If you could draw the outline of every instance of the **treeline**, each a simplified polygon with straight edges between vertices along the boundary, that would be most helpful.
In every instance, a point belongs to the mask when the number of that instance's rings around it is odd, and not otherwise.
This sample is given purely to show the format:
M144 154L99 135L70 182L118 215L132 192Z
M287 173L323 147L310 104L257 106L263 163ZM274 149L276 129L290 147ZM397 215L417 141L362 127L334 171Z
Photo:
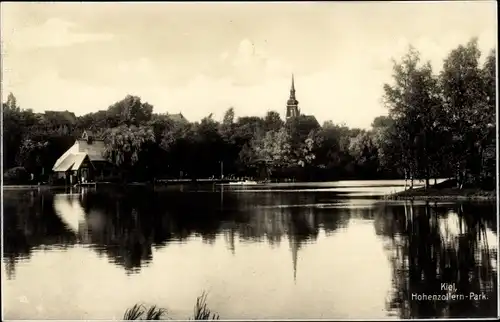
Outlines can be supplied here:
M9 177L26 170L39 178L47 175L58 157L87 129L106 141L106 157L122 170L123 176L131 180L148 180L154 178L201 178L226 176L306 180L366 179L387 178L424 178L428 183L431 178L455 176L460 185L490 182L495 179L495 50L489 53L484 64L480 64L480 55L475 38L468 43L460 46L450 52L439 75L434 74L429 63L421 64L418 52L411 48L406 56L394 64L393 84L384 84L384 99L389 115L376 117L369 130L355 129L328 121L321 126L314 116L304 115L284 121L276 111L269 111L265 117L235 117L233 108L229 108L220 122L210 115L197 122L190 122L181 115L153 113L153 106L136 96L128 96L104 110L77 117L71 112L55 112L35 113L28 109L20 109L13 94L2 104L4 125L3 140L3 155L4 169L9 169Z
M442 70L438 75L434 74L430 62L421 63L419 53L412 48L400 62L394 64L393 84L384 86L384 99L389 111L391 124L382 131L381 150L388 157L379 159L405 171L410 177L417 177L425 179L428 186L430 178L438 176L454 176L459 186L473 184L495 187L496 127L496 84L496 51L492 49L481 66L480 62L481 54L475 37L465 45L461 45L450 52L443 62Z

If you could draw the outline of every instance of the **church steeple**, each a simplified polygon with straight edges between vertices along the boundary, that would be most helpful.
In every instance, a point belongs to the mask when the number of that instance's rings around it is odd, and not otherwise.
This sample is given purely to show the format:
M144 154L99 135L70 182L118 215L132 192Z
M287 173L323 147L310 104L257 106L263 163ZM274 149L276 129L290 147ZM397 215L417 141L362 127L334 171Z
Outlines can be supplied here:
M290 96L287 102L287 104L286 119L291 118L299 116L300 112L298 106L299 102L296 100L295 93L294 76L292 73L292 79L290 92Z

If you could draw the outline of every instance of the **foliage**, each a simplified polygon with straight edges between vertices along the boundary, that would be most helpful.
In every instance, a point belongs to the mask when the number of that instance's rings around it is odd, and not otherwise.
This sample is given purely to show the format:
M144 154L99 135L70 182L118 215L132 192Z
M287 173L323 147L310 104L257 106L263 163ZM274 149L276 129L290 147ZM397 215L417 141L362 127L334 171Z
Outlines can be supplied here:
M158 307L154 305L148 309L144 304L136 304L131 308L126 310L123 320L163 320L166 316L168 312L166 309ZM194 308L194 312L193 317L188 320L219 320L219 315L213 312L208 308L207 303L207 295L204 291L197 299Z
M394 84L385 84L385 102L389 110L389 115L393 122L385 131L385 145L379 153L385 159L382 163L396 165L411 177L425 178L427 187L431 177L455 175L460 186L469 183L476 183L484 179L486 172L490 177L492 171L484 171L485 162L483 152L494 144L494 109L492 104L494 76L494 52L490 53L483 68L479 64L480 52L477 46L477 39L473 39L464 46L460 45L452 51L444 61L441 75L434 75L430 63L420 64L420 54L412 47L400 63L394 63ZM397 157L390 161L387 156Z
M162 308L158 308L154 305L147 309L145 305L141 304L136 304L131 308L126 310L124 316L124 320L161 320L167 312L167 310Z
M202 295L197 298L196 304L194 310L194 320L219 320L219 315L215 313L211 312L211 311L207 306L206 300L207 298L207 294L203 291Z
M256 161L260 161L276 167L284 167L288 165L290 161L291 146L290 145L290 136L284 127L276 131L272 130L266 132L263 138L258 138L253 142Z
M18 158L18 163L23 166L27 168L39 168L44 164L43 159L46 155L47 147L49 146L49 142L45 141L36 141L29 139L25 139L22 143L19 151Z
M29 174L24 167L15 167L6 171L3 175L3 177L4 183L21 184L29 182L30 178Z
M133 125L131 126L122 125L118 127L110 129L106 134L106 140L105 138L106 146L105 155L109 161L119 166L133 166L139 159L140 154L143 152L148 143L153 143L155 140L153 129L143 126L137 127Z
M67 111L49 111L38 113L20 107L14 95L10 94L2 105L4 128L2 158L6 169L22 166L37 177L49 171L59 156L71 146L84 130L92 130L96 136L104 138L106 145L106 157L123 171L127 179L140 180L163 178L251 177L261 175L277 178L297 178L301 180L324 180L404 177L409 178L424 178L428 184L431 178L456 176L460 186L493 181L495 174L496 51L492 50L481 67L477 40L473 40L452 50L444 61L442 71L438 74L433 73L430 63L421 61L419 52L412 48L398 61L394 61L393 82L384 85L384 102L389 113L375 118L370 129L358 129L328 121L321 126L314 116L302 115L283 121L277 111L269 111L264 117L250 116L236 118L232 107L227 110L219 123L211 114L198 122L190 122L179 114L154 114L153 106L136 96L129 95L103 110L78 117Z
M367 132L363 131L355 137L351 139L349 146L349 153L354 159L355 164L356 168L362 171L366 172L365 177L369 177L371 173L375 173L379 167L378 162L378 150L374 143L374 140L371 135Z

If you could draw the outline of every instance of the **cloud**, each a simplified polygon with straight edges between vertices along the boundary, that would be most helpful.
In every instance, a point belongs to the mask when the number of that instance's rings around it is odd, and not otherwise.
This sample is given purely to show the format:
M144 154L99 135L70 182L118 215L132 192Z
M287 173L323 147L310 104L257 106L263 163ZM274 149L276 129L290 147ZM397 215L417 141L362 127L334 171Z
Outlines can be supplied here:
M229 56L229 53L228 52L224 52L220 54L220 60L223 61L227 60Z
M151 73L154 69L149 58L143 57L139 59L134 61L122 61L118 63L118 71L120 72L120 76L125 76Z
M269 78L286 75L290 75L292 71L290 67L282 61L270 57L265 48L264 44L257 44L248 38L244 38L239 42L238 46L229 50L222 52L219 56L219 61L209 74L218 76L224 78L230 79L232 84L236 86L252 86L262 82Z
M106 41L113 39L113 35L105 33L86 33L73 31L78 26L71 22L55 18L51 18L41 25L27 27L20 29L10 29L6 28L2 30L4 38L5 45L15 49L24 49L54 47L62 47L80 43Z
M418 15L420 20L434 18L427 23L413 23L414 11L404 6L405 15L381 8L376 20L365 18L373 16L372 10L334 9L339 19L327 18L333 23L323 23L319 13L284 19L273 13L273 23L266 24L259 20L257 26L232 23L221 35L222 24L194 24L180 16L173 29L168 23L157 36L150 28L151 16L140 18L134 8L136 23L123 31L123 16L116 14L117 7L113 5L111 18L96 19L93 12L87 22L79 17L82 24L76 25L68 15L42 23L38 15L31 15L38 20L38 27L26 27L26 19L12 17L9 29L3 25L2 31L8 46L4 60L3 94L14 93L22 107L42 111L46 109L67 109L80 114L105 108L128 94L135 94L154 105L156 112L182 112L189 120L196 121L212 112L220 119L227 108L234 105L237 116L250 115L264 115L267 110L276 110L283 116L290 86L290 74L294 72L300 109L305 113L315 115L320 122L331 118L335 123L345 121L351 126L369 126L373 118L386 112L380 103L384 82L391 82L392 66L391 58L398 60L405 54L411 42L421 53L423 60L431 59L437 72L445 56L455 47L468 41L470 36L479 35L479 45L484 54L496 43L496 29L487 14L484 19L471 19L466 15L436 13L430 16L427 11ZM97 41L96 46L68 47L74 43ZM56 47L52 50L15 51L14 47L18 49L48 47ZM98 28L98 19L102 31L117 28L112 32L94 33L89 31ZM120 32L120 41L102 42L110 40ZM46 13L55 16L53 6ZM185 21L190 25L183 27L179 20ZM16 22L22 26L17 29L13 27ZM141 20L148 21L141 27Z

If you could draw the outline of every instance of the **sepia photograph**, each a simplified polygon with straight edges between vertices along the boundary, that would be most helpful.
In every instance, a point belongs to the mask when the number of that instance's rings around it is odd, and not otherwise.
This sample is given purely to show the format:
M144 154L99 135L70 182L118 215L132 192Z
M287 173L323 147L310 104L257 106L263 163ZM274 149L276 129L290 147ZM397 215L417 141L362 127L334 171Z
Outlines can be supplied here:
M369 320L499 318L498 253L497 1L467 1L121 2L1 2L1 179L2 236L1 302L2 320Z

